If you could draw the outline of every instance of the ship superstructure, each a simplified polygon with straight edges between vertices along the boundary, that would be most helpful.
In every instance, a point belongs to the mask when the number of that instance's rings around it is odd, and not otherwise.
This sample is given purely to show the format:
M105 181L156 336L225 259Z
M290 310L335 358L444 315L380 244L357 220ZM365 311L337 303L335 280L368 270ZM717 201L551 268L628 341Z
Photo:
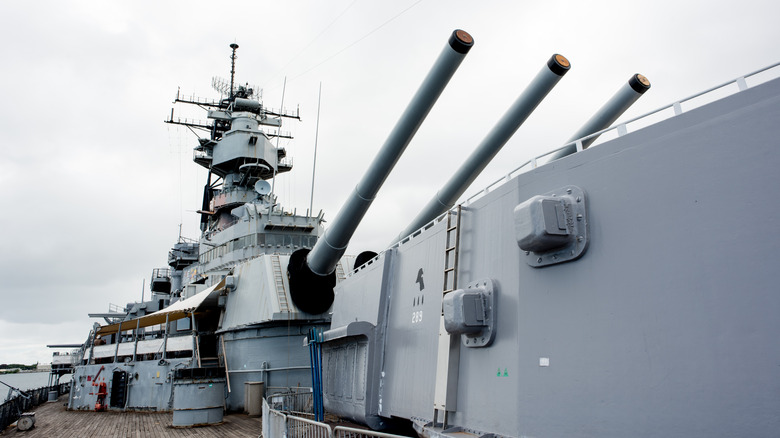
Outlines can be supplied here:
M105 314L91 314L105 319L107 325L96 324L83 348L83 357L75 373L70 409L108 409L174 410L174 424L213 423L223 404L229 410L243 410L245 406L245 382L264 382L267 387L312 386L307 349L287 353L289 344L300 346L311 327L323 327L329 322L328 308L308 314L292 303L286 269L291 252L313 247L322 231L323 215L300 215L283 209L273 189L276 176L293 168L285 150L272 140L292 137L281 130L283 118L300 120L299 115L265 108L255 87L235 84L236 44L232 44L230 82L216 78L211 83L222 96L218 101L177 95L174 103L195 105L207 111L208 122L176 118L173 109L167 123L186 126L194 132L204 132L194 149L193 161L209 170L199 211L201 236L197 241L180 237L169 253L167 268L154 269L150 280L151 298ZM339 258L335 278L340 280L352 267L352 257ZM199 394L197 387L207 380L212 394Z

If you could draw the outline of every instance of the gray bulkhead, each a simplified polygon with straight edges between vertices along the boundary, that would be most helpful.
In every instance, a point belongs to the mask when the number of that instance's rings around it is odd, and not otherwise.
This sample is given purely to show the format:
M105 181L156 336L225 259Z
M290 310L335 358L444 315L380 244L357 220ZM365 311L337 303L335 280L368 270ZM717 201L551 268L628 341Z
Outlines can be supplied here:
M436 352L444 265L444 228L444 222L439 222L424 232L425 238L415 239L404 245L384 252L376 259L336 287L330 331L325 333L326 344L323 349L323 364L324 400L326 409L379 429L385 425L380 417L389 401L397 397L407 397L397 405L407 407L413 412L413 406L433 406L433 377L436 364L417 352ZM387 384L395 378L385 372L400 366L409 371L399 378L406 380L398 387ZM407 387L415 388L414 397L409 398L402 388Z
M259 129L259 123L254 114L237 112L232 114L232 129L226 132L219 142L219 147L214 147L212 166L218 167L239 157L257 157L269 166L274 168L278 167L277 149ZM247 142L247 136L256 136L256 140L252 142Z
M508 436L774 436L780 428L780 340L780 296L777 285L780 208L773 200L780 167L780 80L773 80L519 175L462 209L458 285L489 278L495 285L495 338L488 347L460 347L456 405L448 420L451 425ZM432 420L444 262L444 222L440 223L390 251L339 285L323 356L326 409L377 426L390 417L408 418L422 425ZM589 229L588 249L578 260L532 268L516 241L514 209L525 200L573 185L584 190Z
M313 315L300 311L293 303L289 293L289 284L286 272L289 256L284 254L266 254L236 265L233 271L234 287L228 290L220 323L220 350L227 365L230 387L226 402L227 410L239 410L244 408L244 382L263 381L266 388L283 387L311 386L310 358L308 349L303 347L309 328L327 329L329 325L329 314ZM354 264L354 256L345 256L339 262L337 280L342 280L344 272L351 270Z
M173 374L175 369L186 367L191 359L174 359L83 365L76 367L74 371L67 409L82 410L94 410L98 399L99 383L105 382L108 390L105 403L110 405L110 409L122 409L144 411L170 411L173 406ZM125 392L125 403L121 406L114 406L117 400L112 400L112 392L114 383L112 378L115 371L125 371L128 377Z

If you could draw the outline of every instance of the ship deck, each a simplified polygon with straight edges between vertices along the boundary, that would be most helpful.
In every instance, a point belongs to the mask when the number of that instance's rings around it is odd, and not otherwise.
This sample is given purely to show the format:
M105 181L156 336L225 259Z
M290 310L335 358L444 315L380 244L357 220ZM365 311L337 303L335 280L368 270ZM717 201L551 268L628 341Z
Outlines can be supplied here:
M13 425L0 432L1 437L20 437L31 438L60 436L64 437L79 436L95 438L122 437L145 438L192 437L209 437L218 436L228 438L258 437L261 433L261 417L250 417L244 414L225 414L223 423L211 426L184 428L172 428L172 412L116 412L68 411L65 406L67 402L67 395L63 395L57 402L44 403L35 408L35 425L30 431L20 431Z

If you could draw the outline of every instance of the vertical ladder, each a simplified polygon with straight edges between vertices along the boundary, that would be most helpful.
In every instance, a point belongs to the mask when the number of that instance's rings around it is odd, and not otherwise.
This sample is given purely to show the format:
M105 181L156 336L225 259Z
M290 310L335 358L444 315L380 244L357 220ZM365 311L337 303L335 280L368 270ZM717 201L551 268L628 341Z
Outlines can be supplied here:
M458 205L457 208L455 224L452 223L452 212L448 210L447 219L445 243L445 263L443 289L443 296L451 292L457 288L458 250L460 233L459 232L461 217L461 205ZM452 286L449 288L449 280L451 280Z
M339 261L336 266L336 275L337 279L339 282L345 279L346 277L341 261Z
M442 430L446 429L448 424L448 413L456 410L459 364L460 336L450 336L444 326L444 319L442 310L440 321L435 388L433 426L436 427L440 410L443 414ZM455 215L455 220L453 225L453 211L447 211L447 217L445 237L445 260L442 299L449 293L457 289L458 265L461 216L461 205L458 205Z
M289 313L289 306L286 292L284 284L284 280L279 255L271 255L272 268L276 291L280 307L280 311L284 313Z

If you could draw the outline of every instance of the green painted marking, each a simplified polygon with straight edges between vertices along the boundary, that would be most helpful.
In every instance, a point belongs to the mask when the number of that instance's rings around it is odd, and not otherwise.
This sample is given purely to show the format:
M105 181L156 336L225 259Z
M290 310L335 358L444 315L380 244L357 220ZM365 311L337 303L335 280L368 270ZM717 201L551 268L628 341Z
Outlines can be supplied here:
M500 377L501 376L501 372L500 368L498 368L497 375L497 377Z
M508 377L508 375L507 368L504 369L504 373L503 375L504 377Z

